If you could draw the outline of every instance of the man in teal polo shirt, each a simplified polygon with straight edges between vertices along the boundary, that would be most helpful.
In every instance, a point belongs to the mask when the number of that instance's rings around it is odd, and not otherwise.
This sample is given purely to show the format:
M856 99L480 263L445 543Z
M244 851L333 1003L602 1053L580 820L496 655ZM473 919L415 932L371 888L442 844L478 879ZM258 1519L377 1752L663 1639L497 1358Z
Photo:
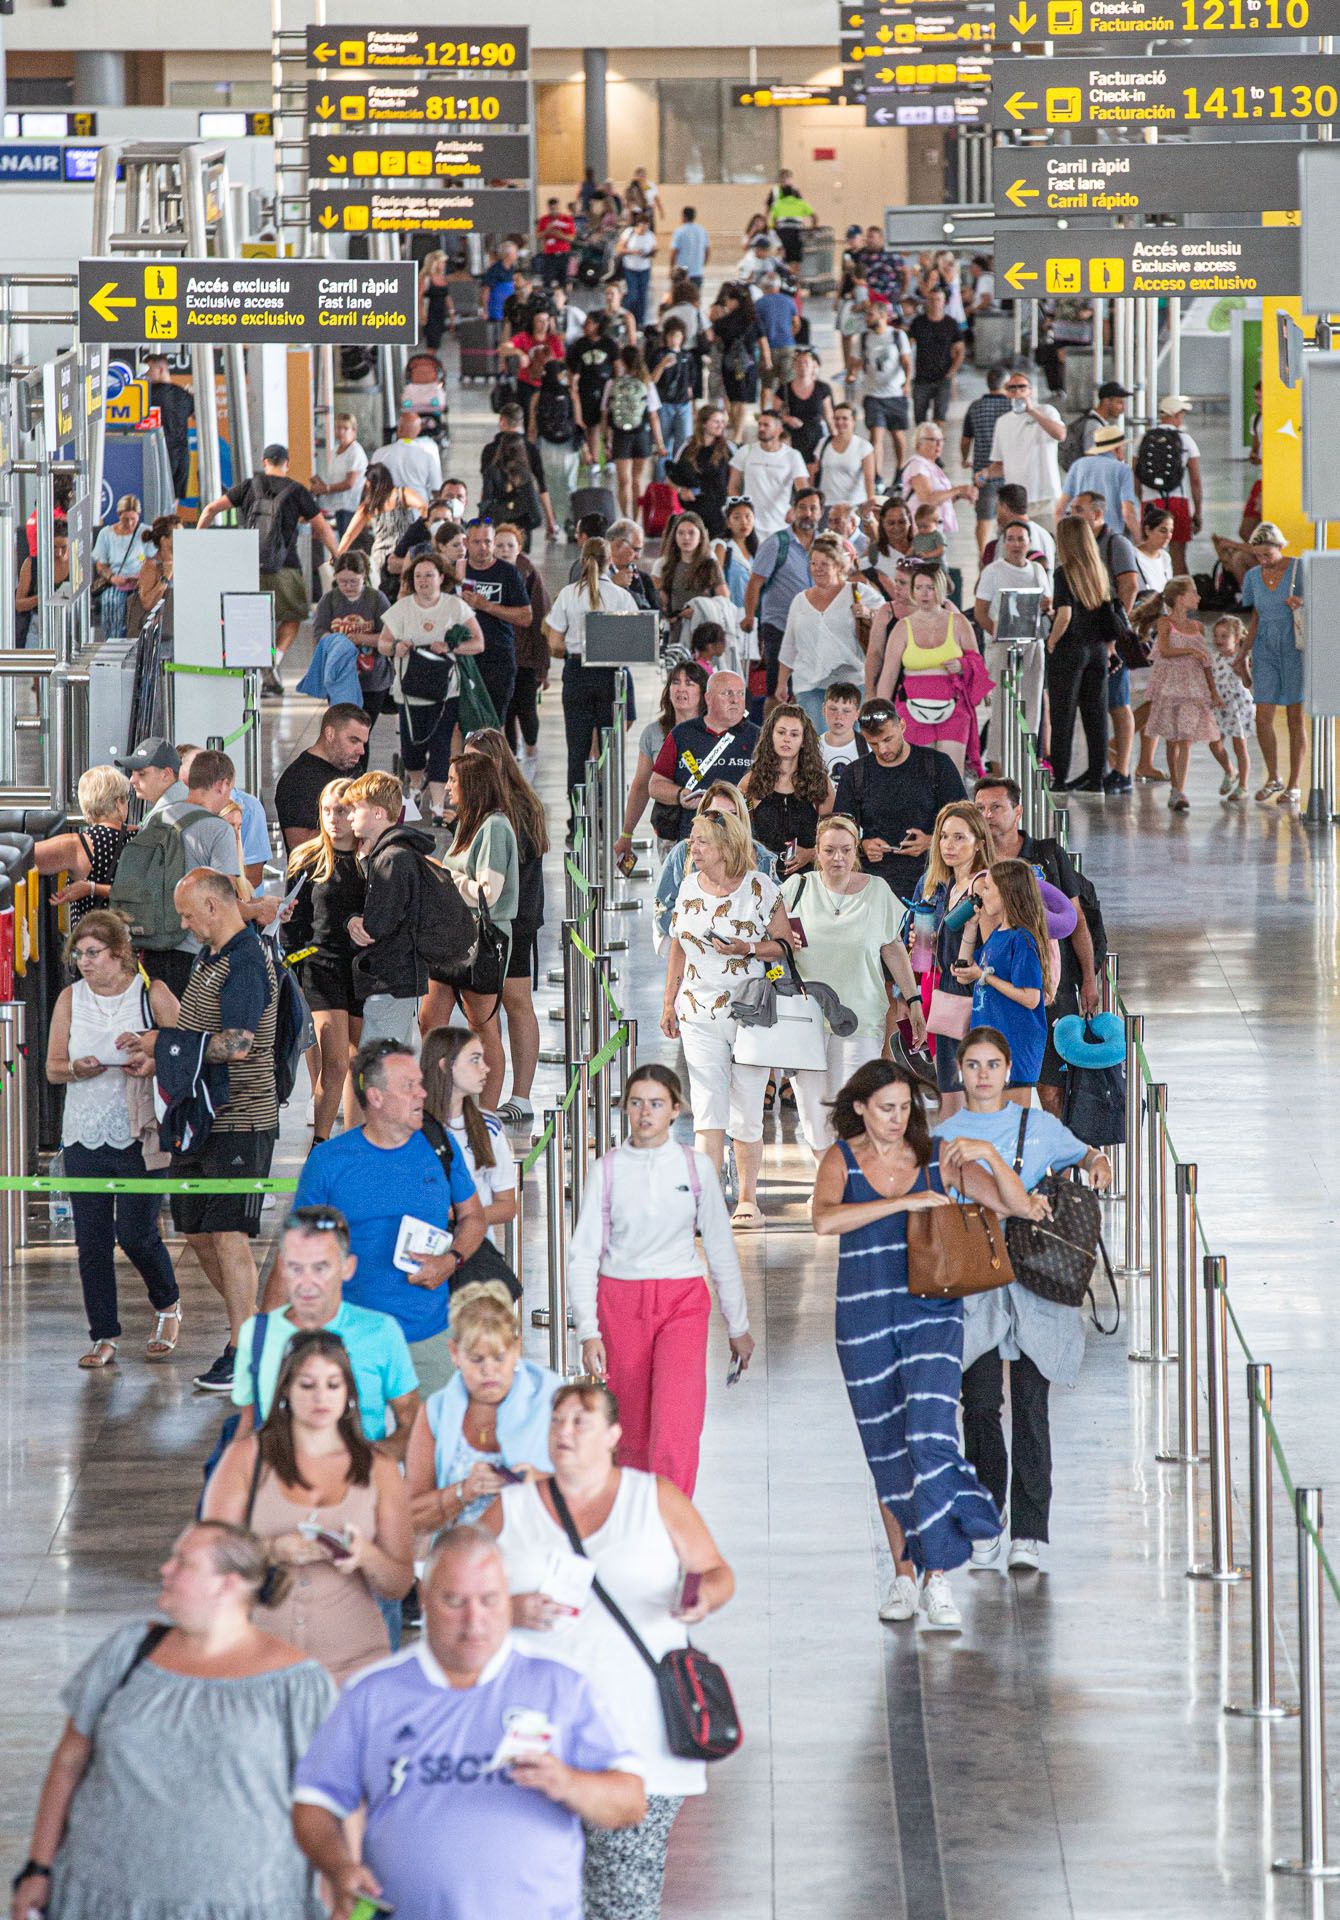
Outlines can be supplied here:
M402 1461L420 1401L417 1378L404 1334L392 1315L344 1302L341 1290L358 1265L350 1252L349 1229L344 1216L334 1208L308 1206L291 1212L282 1236L278 1263L279 1291L284 1303L268 1314L259 1371L260 1416L268 1415L281 1365L291 1339L299 1332L322 1330L338 1335L346 1347L354 1376L363 1431L385 1454ZM252 1347L257 1320L253 1316L240 1329L231 1400L240 1408L252 1405ZM388 1433L388 1409L395 1425Z

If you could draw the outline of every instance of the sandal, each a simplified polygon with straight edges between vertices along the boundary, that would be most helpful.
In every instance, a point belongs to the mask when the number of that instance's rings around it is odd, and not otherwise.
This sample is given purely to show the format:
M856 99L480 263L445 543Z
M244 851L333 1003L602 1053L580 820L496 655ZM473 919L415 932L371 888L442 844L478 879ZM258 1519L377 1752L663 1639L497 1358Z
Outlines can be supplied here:
M103 1339L94 1342L89 1351L79 1358L78 1364L81 1369L87 1370L102 1369L114 1363L116 1359L117 1340Z
M155 1332L146 1344L146 1357L151 1360L165 1358L174 1351L180 1336L182 1321L182 1305L180 1300L171 1308L157 1312ZM171 1338L167 1336L166 1327L169 1322L173 1323Z
M763 1102L763 1112L770 1113L774 1110L777 1094L777 1082L771 1077L766 1084Z
M756 1229L764 1225L764 1219L761 1210L754 1202L740 1200L737 1204L731 1218L732 1229Z
M1255 794L1256 801L1261 802L1269 801L1285 791L1283 784L1279 779L1269 779Z
M1157 768L1150 770L1137 769L1134 776L1136 781L1149 784L1167 784L1171 776Z
M784 1079L781 1084L780 1097L781 1106L792 1111L796 1111L796 1100L794 1087L789 1079Z

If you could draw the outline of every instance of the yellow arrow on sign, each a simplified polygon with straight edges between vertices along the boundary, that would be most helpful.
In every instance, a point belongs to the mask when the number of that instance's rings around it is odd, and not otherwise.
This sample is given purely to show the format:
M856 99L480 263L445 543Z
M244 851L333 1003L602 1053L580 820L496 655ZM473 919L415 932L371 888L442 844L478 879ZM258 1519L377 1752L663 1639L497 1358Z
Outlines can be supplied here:
M134 296L113 297L119 284L115 281L107 281L89 298L89 305L93 312L107 324L115 324L117 317L116 308L132 308L137 304Z
M1040 276L1035 272L1025 271L1022 267L1022 263L1017 263L1006 271L1003 277L1008 285L1016 292L1022 292L1024 281L1034 281Z
M339 175L347 173L347 159L343 156L327 155L328 172L333 175Z
M1020 210L1025 210L1025 202L1027 198L1040 197L1040 190L1027 188L1022 179L1013 182L1006 190L1006 198Z
M1017 120L1021 120L1028 111L1037 111L1039 103L1025 98L1021 91L1017 91L1004 103L1005 111Z
M319 224L328 230L338 224L339 216L333 208L329 207L319 216Z
M887 42L893 39L893 30L886 25L878 30L875 37L880 41Z
M332 117L336 110L326 95L317 104L316 112L323 120Z
M323 42L313 49L313 58L317 64L326 65L335 61L337 51L327 43Z
M1029 33L1038 23L1039 16L1028 12L1021 3L1008 16L1008 23L1021 37Z
M888 84L892 83L896 77L895 70L885 67L878 70L876 74L876 79L881 82Z

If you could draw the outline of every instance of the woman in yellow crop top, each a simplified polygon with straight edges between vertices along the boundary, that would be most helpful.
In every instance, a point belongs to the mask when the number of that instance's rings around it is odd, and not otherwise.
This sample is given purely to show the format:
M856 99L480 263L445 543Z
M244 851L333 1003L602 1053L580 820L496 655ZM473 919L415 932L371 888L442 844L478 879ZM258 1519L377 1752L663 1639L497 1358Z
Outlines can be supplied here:
M947 754L961 773L980 764L975 713L984 685L989 688L973 629L958 608L941 596L943 577L935 567L916 568L911 577L912 613L896 621L889 633L875 697L892 701L901 713L908 739L915 745L932 746Z

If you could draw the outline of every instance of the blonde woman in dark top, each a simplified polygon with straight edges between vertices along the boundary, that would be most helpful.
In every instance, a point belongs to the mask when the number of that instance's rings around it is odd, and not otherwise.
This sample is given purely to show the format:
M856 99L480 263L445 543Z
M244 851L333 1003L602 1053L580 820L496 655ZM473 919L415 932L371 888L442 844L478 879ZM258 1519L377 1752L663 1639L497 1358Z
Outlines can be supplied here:
M289 887L300 877L305 881L285 918L280 937L285 953L306 955L296 966L299 982L314 1020L319 1065L314 1088L314 1144L329 1138L343 1094L346 1105L346 1125L360 1125L361 1117L348 1075L349 1063L360 1042L363 1004L354 984L355 949L347 931L349 918L362 914L367 884L358 860L345 793L351 781L343 778L330 782L321 793L318 834L292 850L287 868Z

